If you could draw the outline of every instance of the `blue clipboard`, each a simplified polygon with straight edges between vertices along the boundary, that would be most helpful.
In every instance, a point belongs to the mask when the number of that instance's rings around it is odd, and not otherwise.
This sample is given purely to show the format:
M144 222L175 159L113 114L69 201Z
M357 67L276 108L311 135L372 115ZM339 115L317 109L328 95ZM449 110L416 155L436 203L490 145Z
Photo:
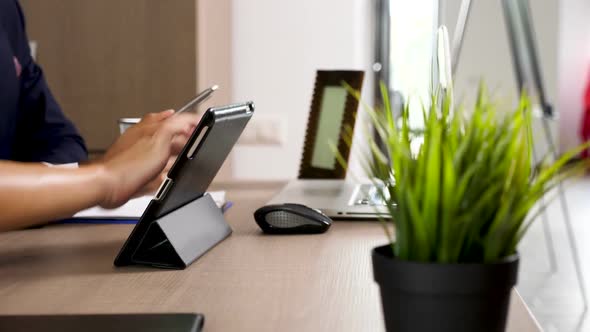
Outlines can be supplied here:
M61 220L55 223L58 224L124 224L133 225L137 223L139 219L117 218L106 219L94 218L70 218L68 219ZM221 208L223 213L225 213L233 206L233 202L227 201Z

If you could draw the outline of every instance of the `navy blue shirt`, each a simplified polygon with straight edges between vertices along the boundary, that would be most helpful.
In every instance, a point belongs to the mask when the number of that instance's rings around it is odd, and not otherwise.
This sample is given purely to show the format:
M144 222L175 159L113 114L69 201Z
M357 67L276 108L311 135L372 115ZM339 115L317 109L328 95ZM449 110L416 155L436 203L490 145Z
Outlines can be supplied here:
M84 161L87 157L87 151L83 140L74 126L64 115L49 89L41 69L34 61L31 56L26 34L23 14L17 0L0 0L0 160L9 160L31 162L46 162L57 164Z

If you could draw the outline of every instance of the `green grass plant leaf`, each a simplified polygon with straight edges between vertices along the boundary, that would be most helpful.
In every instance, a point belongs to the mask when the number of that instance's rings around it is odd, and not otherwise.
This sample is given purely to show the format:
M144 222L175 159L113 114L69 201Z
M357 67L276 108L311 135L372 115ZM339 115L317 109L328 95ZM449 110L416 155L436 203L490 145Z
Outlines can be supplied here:
M544 195L566 178L583 173L590 165L588 161L572 161L580 152L590 147L590 142L569 151L550 164L548 157L536 165L533 159L532 116L531 103L527 95L523 94L513 112L500 112L491 101L482 82L473 108L469 112L461 106L454 108L449 95L439 96L439 92L432 93L429 107L423 105L424 129L418 130L410 128L409 105L405 104L398 119L394 119L386 85L381 84L382 108L375 109L362 102L376 136L369 128L364 131L369 144L361 164L376 184L384 184L378 194L386 203L391 219L381 221L395 256L406 260L447 263L478 262L493 262L515 253L517 245L538 215L544 211L544 206L537 207ZM416 138L423 140L418 150L411 145ZM360 101L360 94L345 85L346 89ZM352 145L351 130L344 141ZM344 158L337 158L339 163L346 164ZM396 229L393 236L392 225Z

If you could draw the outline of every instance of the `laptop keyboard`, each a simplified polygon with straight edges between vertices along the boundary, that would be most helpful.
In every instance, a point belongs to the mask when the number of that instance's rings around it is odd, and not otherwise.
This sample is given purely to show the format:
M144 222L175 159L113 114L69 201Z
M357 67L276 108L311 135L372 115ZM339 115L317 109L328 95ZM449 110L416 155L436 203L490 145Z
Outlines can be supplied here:
M372 184L361 184L356 192L356 196L353 201L354 205L371 206L381 206L385 205L384 200L380 197L379 192L379 188Z

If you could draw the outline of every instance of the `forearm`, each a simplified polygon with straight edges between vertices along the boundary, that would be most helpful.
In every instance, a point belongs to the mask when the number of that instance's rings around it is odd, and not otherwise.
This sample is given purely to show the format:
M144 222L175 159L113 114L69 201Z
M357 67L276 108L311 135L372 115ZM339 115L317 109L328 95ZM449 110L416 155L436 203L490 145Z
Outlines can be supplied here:
M15 229L68 217L83 209L99 204L105 196L106 189L104 168L99 164L86 166L75 169L64 169L42 166L44 165L0 161L0 231Z

